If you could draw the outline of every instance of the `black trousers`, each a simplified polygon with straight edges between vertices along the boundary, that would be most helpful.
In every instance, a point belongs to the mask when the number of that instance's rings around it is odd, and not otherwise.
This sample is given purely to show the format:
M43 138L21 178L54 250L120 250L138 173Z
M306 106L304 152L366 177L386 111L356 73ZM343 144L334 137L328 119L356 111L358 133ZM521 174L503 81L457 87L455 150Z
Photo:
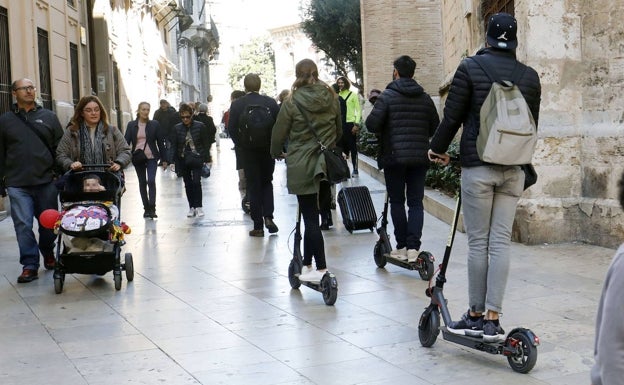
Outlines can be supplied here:
M272 180L275 166L275 161L270 155L268 150L262 151L243 150L244 154L243 159L246 182L247 195L250 203L250 213L251 217L254 222L254 229L263 229L263 218L273 218L274 208L274 201Z
M299 207L303 218L305 229L303 239L303 265L307 266L312 264L312 257L315 261L317 270L326 269L326 261L324 249L324 239L320 229L319 218L318 194L309 194L307 195L297 195Z

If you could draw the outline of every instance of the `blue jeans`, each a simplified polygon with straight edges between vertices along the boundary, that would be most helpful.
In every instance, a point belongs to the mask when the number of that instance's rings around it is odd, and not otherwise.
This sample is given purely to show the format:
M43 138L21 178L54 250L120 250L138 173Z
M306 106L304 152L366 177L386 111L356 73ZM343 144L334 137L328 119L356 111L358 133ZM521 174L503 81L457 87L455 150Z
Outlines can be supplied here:
M148 159L146 163L134 165L135 171L136 171L139 185L140 194L142 201L144 210L149 210L153 207L155 210L156 190L156 184L155 179L158 163L156 159Z
M397 244L396 248L399 249L403 248L419 250L421 245L421 240L424 216L423 202L426 172L429 167L425 165L419 166L409 166L396 165L384 167L384 173L390 206L390 212L394 228L394 233ZM405 204L407 200L408 211L406 215Z
M468 267L469 302L470 310L481 313L487 310L502 312L502 304L509 271L511 234L517 203L523 191L524 181L524 174L519 166L505 166L492 165L466 168L462 168L461 181L461 189L464 220L469 249L467 261Z
M11 217L13 221L20 254L20 261L24 269L38 270L40 263L40 252L44 255L53 255L56 236L52 230L43 228L39 223L39 241L38 243L33 230L34 218L38 219L41 213L47 209L53 209L58 210L58 193L57 189L53 183L26 187L7 187L7 193L10 199L11 211Z

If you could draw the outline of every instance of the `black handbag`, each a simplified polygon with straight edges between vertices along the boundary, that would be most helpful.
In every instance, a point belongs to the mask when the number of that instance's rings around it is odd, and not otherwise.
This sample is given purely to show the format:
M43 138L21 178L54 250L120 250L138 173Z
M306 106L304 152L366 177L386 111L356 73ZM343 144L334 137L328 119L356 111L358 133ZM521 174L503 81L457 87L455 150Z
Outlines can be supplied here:
M195 152L187 151L184 154L184 163L186 167L187 168L192 169L201 168L203 165L203 159L201 155Z
M211 173L211 170L208 164L203 164L202 168L201 175L202 178L206 178L210 177Z
M342 149L338 147L330 148L332 149L326 147L321 144L321 152L323 155L326 163L327 171L326 179L333 184L338 184L350 178L350 171L347 162L342 153Z
M324 157L326 165L326 174L325 176L328 182L335 184L341 183L350 178L350 171L347 162L342 153L342 149L338 147L334 147L330 148L321 143L320 139L310 123L306 115L302 111L297 102L295 102L296 107L297 107L306 121L311 132L312 132L320 146L321 153Z
M147 145L147 140L144 145L143 149L136 149L132 154L132 163L135 165L144 165L147 161L148 159L144 151Z
M525 174L524 189L525 190L532 186L533 185L537 182L538 176L535 169L532 164L524 164L526 165L521 165L521 168Z

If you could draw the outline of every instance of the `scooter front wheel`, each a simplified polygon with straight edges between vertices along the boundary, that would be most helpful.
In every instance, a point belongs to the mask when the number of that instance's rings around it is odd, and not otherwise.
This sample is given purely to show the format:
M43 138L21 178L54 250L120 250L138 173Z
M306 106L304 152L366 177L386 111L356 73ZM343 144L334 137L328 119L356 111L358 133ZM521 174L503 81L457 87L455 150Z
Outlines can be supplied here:
M436 341L438 335L440 331L440 316L439 309L436 307L432 309L428 308L423 312L419 321L419 339L423 347L431 347Z
M296 289L298 289L301 285L301 283L297 275L296 277L295 274L296 265L294 260L291 260L291 261L288 268L288 277L291 288ZM299 272L296 273L300 273L300 270Z
M323 277L321 281L321 287L323 298L326 305L330 306L334 305L337 299L338 287L336 277L332 274L326 273Z
M526 334L520 331L513 332L507 339L506 344L518 352L507 357L510 367L516 372L525 374L532 370L536 363L537 359L537 348Z
M386 266L387 260L385 254L389 253L389 252L381 239L379 239L376 243L374 247L374 258L376 265L380 268L384 268L385 264Z

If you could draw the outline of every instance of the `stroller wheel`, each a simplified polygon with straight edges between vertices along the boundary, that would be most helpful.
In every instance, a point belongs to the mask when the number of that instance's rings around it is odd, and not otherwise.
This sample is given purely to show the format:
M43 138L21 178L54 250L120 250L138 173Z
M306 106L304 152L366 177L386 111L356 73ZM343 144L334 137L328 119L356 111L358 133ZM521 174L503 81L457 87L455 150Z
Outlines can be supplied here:
M125 262L124 267L126 274L127 281L129 282L133 281L134 277L134 276L133 258L131 253L125 253Z
M113 272L114 278L114 285L116 290L119 291L121 288L121 284L122 280L121 273L120 271L115 271Z
M62 293L63 289L64 281L64 277L63 277L59 275L54 277L54 283L55 293L58 294Z

